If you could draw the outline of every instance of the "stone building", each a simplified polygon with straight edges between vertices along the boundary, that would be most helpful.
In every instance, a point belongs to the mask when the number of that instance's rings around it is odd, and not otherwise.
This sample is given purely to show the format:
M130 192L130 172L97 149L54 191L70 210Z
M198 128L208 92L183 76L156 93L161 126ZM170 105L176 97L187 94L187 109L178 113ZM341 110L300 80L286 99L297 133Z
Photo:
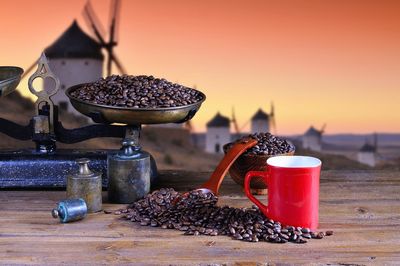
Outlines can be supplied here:
M357 156L358 162L368 165L372 167L375 167L377 163L377 136L378 135L374 134L374 143L373 145L368 142L368 140L366 140L364 145L362 146L358 152Z
M79 114L70 104L68 99L65 95L65 90L74 85L82 83L92 82L102 77L103 71L103 63L104 57L102 53L100 44L84 32L79 26L75 20L70 27L51 45L45 49L45 54L49 61L49 65L53 73L59 78L61 87L57 94L52 97L53 102L59 106L63 110L65 110ZM44 84L44 88L48 90L54 86L54 81L45 79Z
M376 152L375 147L367 143L365 143L361 148L358 153L357 156L358 162L374 167L376 166Z
M260 108L253 116L251 119L251 133L268 132L270 132L270 116Z
M321 151L322 137L322 130L320 131L311 126L305 133L302 138L302 146L304 149L308 149L314 151Z
M223 116L218 112L207 124L206 141L206 152L213 153L223 153L223 148L222 150L223 145L231 141L230 124L230 118Z

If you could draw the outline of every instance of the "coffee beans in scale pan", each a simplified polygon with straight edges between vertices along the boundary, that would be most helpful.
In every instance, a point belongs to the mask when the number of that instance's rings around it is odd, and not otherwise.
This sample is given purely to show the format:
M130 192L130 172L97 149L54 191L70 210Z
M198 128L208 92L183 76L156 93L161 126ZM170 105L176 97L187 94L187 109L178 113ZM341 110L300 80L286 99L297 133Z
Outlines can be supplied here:
M119 107L140 109L155 108L166 108L183 106L192 104L203 100L204 96L199 91L155 77L142 75L138 76L126 75L119 76L113 75L81 87L71 92L71 96L86 102L94 104Z
M249 149L235 161L229 170L229 173L232 179L238 184L244 187L244 183L245 175L250 171L264 171L266 168L266 162L269 157L280 155L285 155L289 156L294 155L295 151L294 145L282 138L273 135L267 132L268 133L256 133L248 135L247 137L253 138L259 141L257 145ZM251 182L251 189L253 194L266 194L267 192L265 182L260 178L255 177ZM232 147L233 143L227 143L223 148L225 153ZM242 139L239 139L234 142L240 141Z

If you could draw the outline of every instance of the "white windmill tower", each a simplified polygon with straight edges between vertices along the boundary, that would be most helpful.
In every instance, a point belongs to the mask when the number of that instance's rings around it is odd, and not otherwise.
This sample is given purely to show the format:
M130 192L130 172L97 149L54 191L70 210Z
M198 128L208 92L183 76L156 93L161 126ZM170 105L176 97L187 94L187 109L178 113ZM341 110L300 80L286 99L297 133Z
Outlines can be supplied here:
M258 110L253 116L251 119L251 133L270 132L271 132L273 128L275 134L276 134L276 130L275 117L274 106L272 102L271 104L271 110L270 114L269 114L265 112L260 108Z
M357 157L358 162L368 165L372 167L375 167L377 163L377 152L378 146L377 135L376 132L373 136L373 144L369 144L368 138L358 152Z
M320 152L322 149L322 135L324 132L326 127L325 123L319 131L312 126L308 129L302 137L302 146L304 149L308 149L314 151Z
M230 126L230 122L231 122L229 118L222 115L218 112L207 124L206 141L206 152L213 153L223 153L223 148L222 150L223 145L231 141Z

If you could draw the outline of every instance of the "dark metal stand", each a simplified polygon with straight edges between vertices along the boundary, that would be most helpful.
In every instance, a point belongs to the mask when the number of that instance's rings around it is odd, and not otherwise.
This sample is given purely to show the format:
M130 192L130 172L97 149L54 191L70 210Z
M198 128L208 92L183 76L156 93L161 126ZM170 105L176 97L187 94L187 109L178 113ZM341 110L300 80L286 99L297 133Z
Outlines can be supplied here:
M66 178L69 173L77 171L76 159L81 158L86 158L90 159L89 165L92 170L98 172L102 172L102 182L103 188L107 188L108 183L107 172L107 157L113 155L119 151L115 150L58 150L50 155L48 154L39 154L32 150L19 150L15 151L0 151L0 188L66 188ZM153 157L150 154L150 171L151 185L155 184L158 175L156 163Z
M54 134L46 133L41 133L37 126L35 127L35 117L25 126L0 118L0 132L19 140L27 140L32 139L36 144L36 149L32 150L0 151L0 188L54 188L66 186L66 175L77 169L75 160L79 158L90 158L90 168L94 171L103 172L103 187L107 187L108 182L107 177L107 156L110 156L118 152L118 150L60 150L56 149L56 142L71 144L94 138L103 137L113 137L122 139L125 137L130 138L135 134L137 141L140 131L140 126L123 126L100 124L90 125L75 129L65 129L62 124L58 119L58 115L57 106L54 106ZM157 169L155 161L151 156L151 181L154 182L157 176ZM40 112L43 116L48 117L49 111L45 105Z
M66 183L67 175L73 171L77 171L78 167L75 160L79 158L87 158L91 159L90 168L94 171L103 173L103 187L107 187L107 173L106 169L107 163L107 154L117 151L105 150L58 150L50 154L42 154L38 153L34 150L20 150L16 151L0 151L0 188L50 188L65 187Z

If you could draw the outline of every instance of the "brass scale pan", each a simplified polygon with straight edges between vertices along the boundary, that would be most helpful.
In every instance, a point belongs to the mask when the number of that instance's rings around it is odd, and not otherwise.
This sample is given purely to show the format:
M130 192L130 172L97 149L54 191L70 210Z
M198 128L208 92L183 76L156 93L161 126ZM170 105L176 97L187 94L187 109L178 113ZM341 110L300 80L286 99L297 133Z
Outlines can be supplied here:
M86 84L81 84L70 87L66 90L66 94L74 108L81 113L92 118L94 122L110 124L113 123L118 123L132 125L151 124L174 123L181 123L190 120L196 113L206 98L206 97L202 92L198 91L202 98L200 101L187 105L175 107L159 108L129 108L89 103L71 96L71 93Z
M202 92L198 91L202 98L201 100L195 103L183 106L162 108L131 108L111 106L89 103L76 98L72 97L70 93L87 84L80 84L68 88L65 93L76 110L83 114L92 118L95 122L108 124L115 123L119 123L131 125L151 124L174 123L181 123L189 120L194 117L194 116L206 98L206 97ZM23 72L22 68L16 67L4 66L0 66L0 97L4 96L14 91L19 83Z
M20 81L23 70L22 68L9 66L0 66L0 97L4 96L14 91L18 85Z

